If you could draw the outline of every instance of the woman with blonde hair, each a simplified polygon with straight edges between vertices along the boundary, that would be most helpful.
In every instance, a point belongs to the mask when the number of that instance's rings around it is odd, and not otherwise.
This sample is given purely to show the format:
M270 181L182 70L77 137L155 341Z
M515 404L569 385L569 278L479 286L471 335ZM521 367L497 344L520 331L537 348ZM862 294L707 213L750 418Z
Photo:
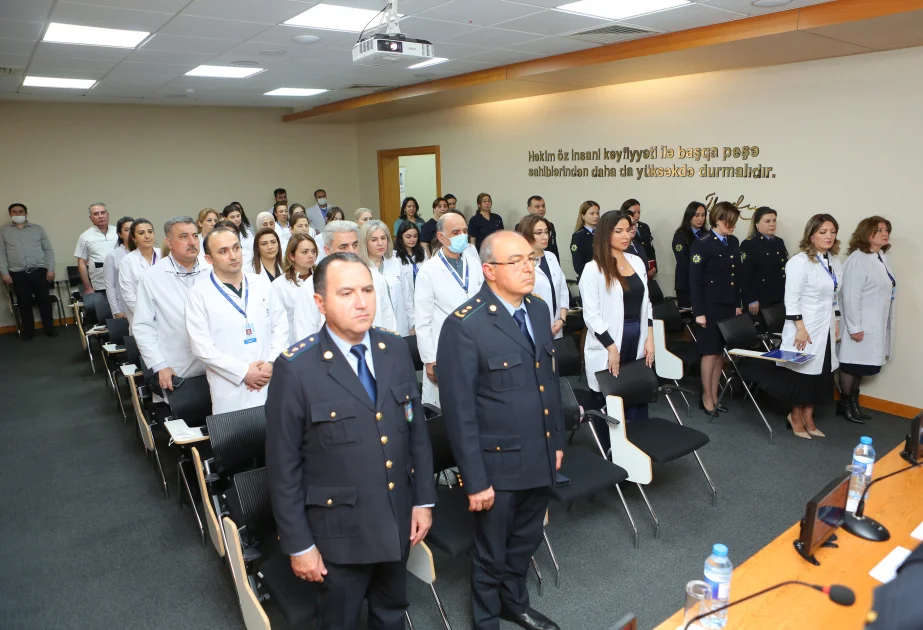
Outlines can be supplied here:
M201 263L205 263L204 254L204 239L210 231L214 228L216 223L222 218L216 209L209 208L204 208L198 213L196 223L198 233L199 245L199 253L198 257Z
M413 309L412 294L408 295L404 289L408 273L411 277L408 281L413 282L411 268L402 264L400 259L394 257L391 236L384 222L377 220L370 220L363 225L359 234L359 256L374 270L383 276L387 284L388 299L393 310L396 322L396 332L405 337L410 333Z
M872 216L861 221L850 239L847 260L843 267L842 312L846 327L839 349L839 381L841 394L837 412L848 421L861 424L871 418L858 405L859 387L864 376L878 374L892 354L896 284L895 276L886 255L890 248L891 222L880 216Z
M373 219L373 213L370 209L366 208L358 208L354 213L354 219L356 224L360 228L368 221Z
M272 282L272 289L276 294L286 311L289 323L289 343L292 344L299 340L295 331L294 320L295 305L299 296L305 292L310 292L313 296L313 269L317 259L318 247L316 241L308 234L301 232L294 232L291 237L286 248L283 264L285 271Z
M784 298L786 321L783 329L781 350L813 355L813 359L801 364L786 362L778 364L790 371L790 383L786 390L792 410L788 417L789 426L796 436L803 439L826 436L814 425L814 407L832 399L833 381L832 372L837 369L839 362L834 350L840 338L840 313L838 297L842 284L841 266L836 256L839 252L838 222L830 214L818 214L811 217L807 223L799 246L800 252L789 260L785 268L785 291Z
M570 247L573 267L579 279L586 264L593 260L593 241L595 229L600 217L600 207L598 203L588 199L580 205L574 233L572 235Z

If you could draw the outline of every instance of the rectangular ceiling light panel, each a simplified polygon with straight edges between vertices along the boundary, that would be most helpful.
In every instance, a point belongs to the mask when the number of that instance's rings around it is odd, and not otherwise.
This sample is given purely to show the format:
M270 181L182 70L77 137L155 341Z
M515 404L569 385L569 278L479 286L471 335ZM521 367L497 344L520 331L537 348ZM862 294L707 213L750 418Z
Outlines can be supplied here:
M448 58L436 57L432 57L434 58L410 66L406 69L410 70L413 69L418 69L427 67L443 63L448 61Z
M237 67L233 66L223 66L201 65L186 73L184 76L220 78L232 78L243 79L264 71L264 68Z
M59 23L51 23L42 40L46 42L121 48L135 48L151 34L148 32L83 26Z
M47 77L27 76L23 82L23 86L34 87L77 89L86 90L91 88L96 84L97 80L89 80Z
M286 25L306 27L328 30L351 32L360 32L367 27L371 28L380 25L385 18L385 14L378 11L326 4L319 4L285 22Z
M613 20L620 20L690 4L689 0L581 0L557 6L557 10L577 14Z
M306 97L327 92L329 90L323 89L315 89L289 88L283 87L266 93L263 95L272 96Z

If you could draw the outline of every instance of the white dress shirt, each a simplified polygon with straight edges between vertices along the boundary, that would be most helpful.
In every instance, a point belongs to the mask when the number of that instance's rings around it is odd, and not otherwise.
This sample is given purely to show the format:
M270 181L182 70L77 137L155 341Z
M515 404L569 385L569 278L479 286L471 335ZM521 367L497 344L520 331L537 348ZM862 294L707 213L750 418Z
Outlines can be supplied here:
M114 249L119 239L115 226L109 225L107 232L103 232L94 225L80 235L75 251L75 257L86 261L88 276L94 290L105 290L106 286L105 282L104 265L106 255Z

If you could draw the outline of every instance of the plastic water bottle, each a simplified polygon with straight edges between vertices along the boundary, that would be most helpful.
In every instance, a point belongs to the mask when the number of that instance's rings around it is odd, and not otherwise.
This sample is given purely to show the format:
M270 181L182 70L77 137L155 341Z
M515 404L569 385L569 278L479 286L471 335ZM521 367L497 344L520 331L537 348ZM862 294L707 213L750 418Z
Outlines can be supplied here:
M853 453L852 466L852 473L849 484L846 511L855 513L867 484L871 482L875 457L875 451L870 437L863 436Z
M728 557L728 548L723 544L714 544L711 555L706 558L704 565L704 580L709 586L711 591L708 605L709 611L725 605L729 602L730 588L733 566ZM725 610L704 618L700 622L703 628L721 629L726 625L728 611Z

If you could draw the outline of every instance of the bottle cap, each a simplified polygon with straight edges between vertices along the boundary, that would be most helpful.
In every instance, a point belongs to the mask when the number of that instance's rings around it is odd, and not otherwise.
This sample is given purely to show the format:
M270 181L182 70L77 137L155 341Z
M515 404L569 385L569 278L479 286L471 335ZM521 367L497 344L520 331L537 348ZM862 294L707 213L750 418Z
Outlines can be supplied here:
M728 549L726 545L718 543L720 544L714 544L712 550L712 554L719 557L727 557L728 553Z
M867 436L864 436L860 437L860 442L861 444L870 445L872 444L872 438Z

